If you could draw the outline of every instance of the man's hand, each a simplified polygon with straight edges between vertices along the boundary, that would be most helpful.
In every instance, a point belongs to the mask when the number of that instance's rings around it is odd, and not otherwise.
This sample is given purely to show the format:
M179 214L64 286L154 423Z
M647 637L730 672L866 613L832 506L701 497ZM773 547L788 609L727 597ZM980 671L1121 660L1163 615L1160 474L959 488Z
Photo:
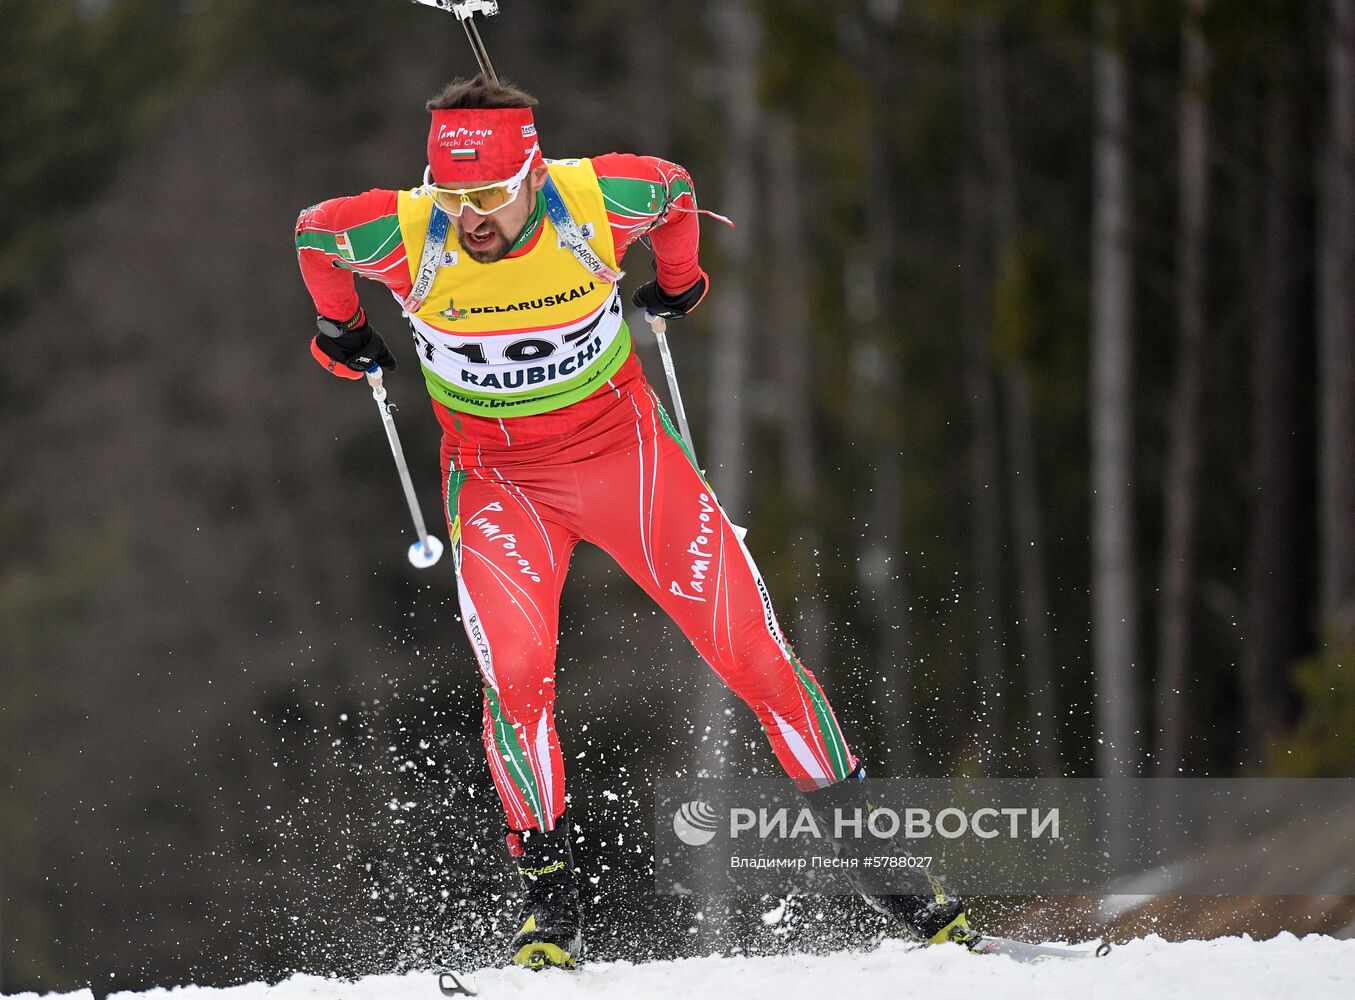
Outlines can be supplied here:
M390 372L397 368L396 360L377 331L368 323L365 313L360 307L357 313L345 323L317 316L318 333L312 340L311 351L317 362L329 372L339 377L356 380L361 378L373 363Z
M703 271L699 278L689 288L675 295L670 295L659 287L657 280L651 280L640 286L633 295L633 305L644 309L652 315L667 320L682 318L699 304L706 294L708 283L706 275Z

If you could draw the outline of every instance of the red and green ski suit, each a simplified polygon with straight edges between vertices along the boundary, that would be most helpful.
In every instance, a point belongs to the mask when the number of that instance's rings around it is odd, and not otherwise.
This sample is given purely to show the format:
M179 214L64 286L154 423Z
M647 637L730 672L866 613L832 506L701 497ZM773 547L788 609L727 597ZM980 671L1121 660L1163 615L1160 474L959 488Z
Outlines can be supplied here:
M617 287L597 279L559 240L541 202L506 259L484 266L453 249L446 251L428 299L409 315L425 379L440 423L446 507L463 621L484 681L483 736L490 768L511 828L551 830L564 809L564 765L553 717L559 600L571 552L580 539L599 545L665 609L727 685L755 711L783 768L802 790L821 787L846 777L856 764L821 688L782 635L762 577L647 383L634 357ZM680 166L652 157L612 154L550 163L551 175L595 252L615 269L628 246L644 234L652 242L660 286L677 293L698 279L698 225L690 179ZM324 202L301 213L296 232L301 270L320 314L343 319L357 312L354 274L378 280L402 300L412 287L428 227L430 204L415 191L378 191Z

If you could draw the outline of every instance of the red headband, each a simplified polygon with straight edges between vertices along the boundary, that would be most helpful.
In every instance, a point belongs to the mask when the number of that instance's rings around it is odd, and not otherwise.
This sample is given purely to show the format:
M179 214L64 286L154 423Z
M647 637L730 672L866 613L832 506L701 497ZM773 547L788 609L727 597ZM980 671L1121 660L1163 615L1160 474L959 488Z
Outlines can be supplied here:
M427 147L428 161L433 182L445 186L468 185L506 180L518 173L537 141L536 131L531 108L471 109L433 110ZM533 167L544 162L538 150Z

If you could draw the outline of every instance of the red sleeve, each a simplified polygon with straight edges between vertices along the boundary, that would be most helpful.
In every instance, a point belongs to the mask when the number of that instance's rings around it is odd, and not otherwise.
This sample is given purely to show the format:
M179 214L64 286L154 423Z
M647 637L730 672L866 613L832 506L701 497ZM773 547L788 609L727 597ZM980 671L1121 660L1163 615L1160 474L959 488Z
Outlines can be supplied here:
M659 285L666 292L677 294L689 288L702 274L698 261L699 233L697 209L692 181L684 167L656 157L610 152L592 159L606 206L618 262L635 241L647 234L653 247Z
M406 295L412 285L398 219L398 192L388 190L372 190L356 196L332 199L307 208L298 217L295 233L299 264L304 281L319 314L342 322L354 315L359 305L354 279L357 274L378 281L400 295Z

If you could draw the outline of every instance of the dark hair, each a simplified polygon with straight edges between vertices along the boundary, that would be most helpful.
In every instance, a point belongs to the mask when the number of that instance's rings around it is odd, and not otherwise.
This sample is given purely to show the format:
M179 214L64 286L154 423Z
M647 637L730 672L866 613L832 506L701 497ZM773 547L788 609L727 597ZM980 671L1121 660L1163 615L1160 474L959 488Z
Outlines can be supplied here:
M468 80L459 78L453 81L441 92L426 103L426 110L522 108L536 107L538 100L509 82L491 83L481 73Z

